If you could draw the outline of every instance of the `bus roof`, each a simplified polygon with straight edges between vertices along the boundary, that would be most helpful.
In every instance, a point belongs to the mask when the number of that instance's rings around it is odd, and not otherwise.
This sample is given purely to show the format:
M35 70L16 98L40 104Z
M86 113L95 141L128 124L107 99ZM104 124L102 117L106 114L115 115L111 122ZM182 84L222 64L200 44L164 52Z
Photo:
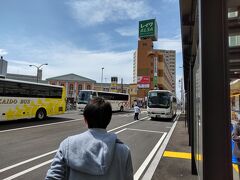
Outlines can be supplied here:
M151 90L148 92L166 92L173 93L171 91L167 90Z
M92 90L79 90L81 91L85 91L98 92L106 93L113 94L117 94L128 95L130 94L125 93L111 92L104 91Z
M28 84L38 85L52 87L62 87L64 86L55 85L40 83L33 82L27 81L18 80L12 79L0 78L0 82L1 81L16 82Z

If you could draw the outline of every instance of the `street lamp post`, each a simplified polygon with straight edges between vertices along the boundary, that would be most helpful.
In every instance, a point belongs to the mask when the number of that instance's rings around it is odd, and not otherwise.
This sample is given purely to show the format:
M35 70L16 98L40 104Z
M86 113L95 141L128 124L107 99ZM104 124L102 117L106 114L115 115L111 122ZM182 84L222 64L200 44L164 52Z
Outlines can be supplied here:
M185 103L184 96L183 83L184 83L183 80L183 76L179 81L180 85L180 89L181 101L181 111L184 112L184 111L185 105L184 107ZM183 69L183 67L178 67L181 68Z
M44 63L44 64L39 65L41 66L31 65L28 66L32 67L36 67L37 69L37 84L38 82L39 76L39 72L40 68L44 65L48 65L48 63Z
M104 67L102 67L101 82L101 89L103 92L103 73Z

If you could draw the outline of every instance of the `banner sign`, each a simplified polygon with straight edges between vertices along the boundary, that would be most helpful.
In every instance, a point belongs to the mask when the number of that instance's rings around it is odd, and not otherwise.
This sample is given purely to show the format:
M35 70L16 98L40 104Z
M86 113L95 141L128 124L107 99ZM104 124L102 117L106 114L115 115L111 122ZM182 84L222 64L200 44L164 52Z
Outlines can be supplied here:
M150 76L138 76L137 83L140 84L149 84L150 82Z

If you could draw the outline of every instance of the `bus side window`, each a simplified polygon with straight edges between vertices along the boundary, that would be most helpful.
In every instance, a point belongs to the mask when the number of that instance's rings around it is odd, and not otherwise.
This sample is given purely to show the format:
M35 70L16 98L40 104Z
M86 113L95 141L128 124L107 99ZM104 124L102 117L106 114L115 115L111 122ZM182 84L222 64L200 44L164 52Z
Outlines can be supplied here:
M97 97L97 96L96 92L93 92L92 95L93 99L95 97Z
M0 83L0 96L4 96L4 86L5 82L4 81Z

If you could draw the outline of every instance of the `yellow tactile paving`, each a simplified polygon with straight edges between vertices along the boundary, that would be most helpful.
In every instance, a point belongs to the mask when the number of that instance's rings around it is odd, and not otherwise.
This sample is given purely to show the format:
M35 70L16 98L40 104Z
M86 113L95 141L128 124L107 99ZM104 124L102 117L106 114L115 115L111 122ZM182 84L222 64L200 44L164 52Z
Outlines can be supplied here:
M164 157L177 158L187 159L191 159L191 153L181 152L166 151L165 151L163 155ZM238 166L235 164L233 164L234 171L235 170L238 174ZM200 157L199 158L200 160Z
M187 159L191 159L191 153L179 152L165 151L163 155L164 157L179 158Z
M233 164L234 171L235 170L238 174L238 166L235 164Z

